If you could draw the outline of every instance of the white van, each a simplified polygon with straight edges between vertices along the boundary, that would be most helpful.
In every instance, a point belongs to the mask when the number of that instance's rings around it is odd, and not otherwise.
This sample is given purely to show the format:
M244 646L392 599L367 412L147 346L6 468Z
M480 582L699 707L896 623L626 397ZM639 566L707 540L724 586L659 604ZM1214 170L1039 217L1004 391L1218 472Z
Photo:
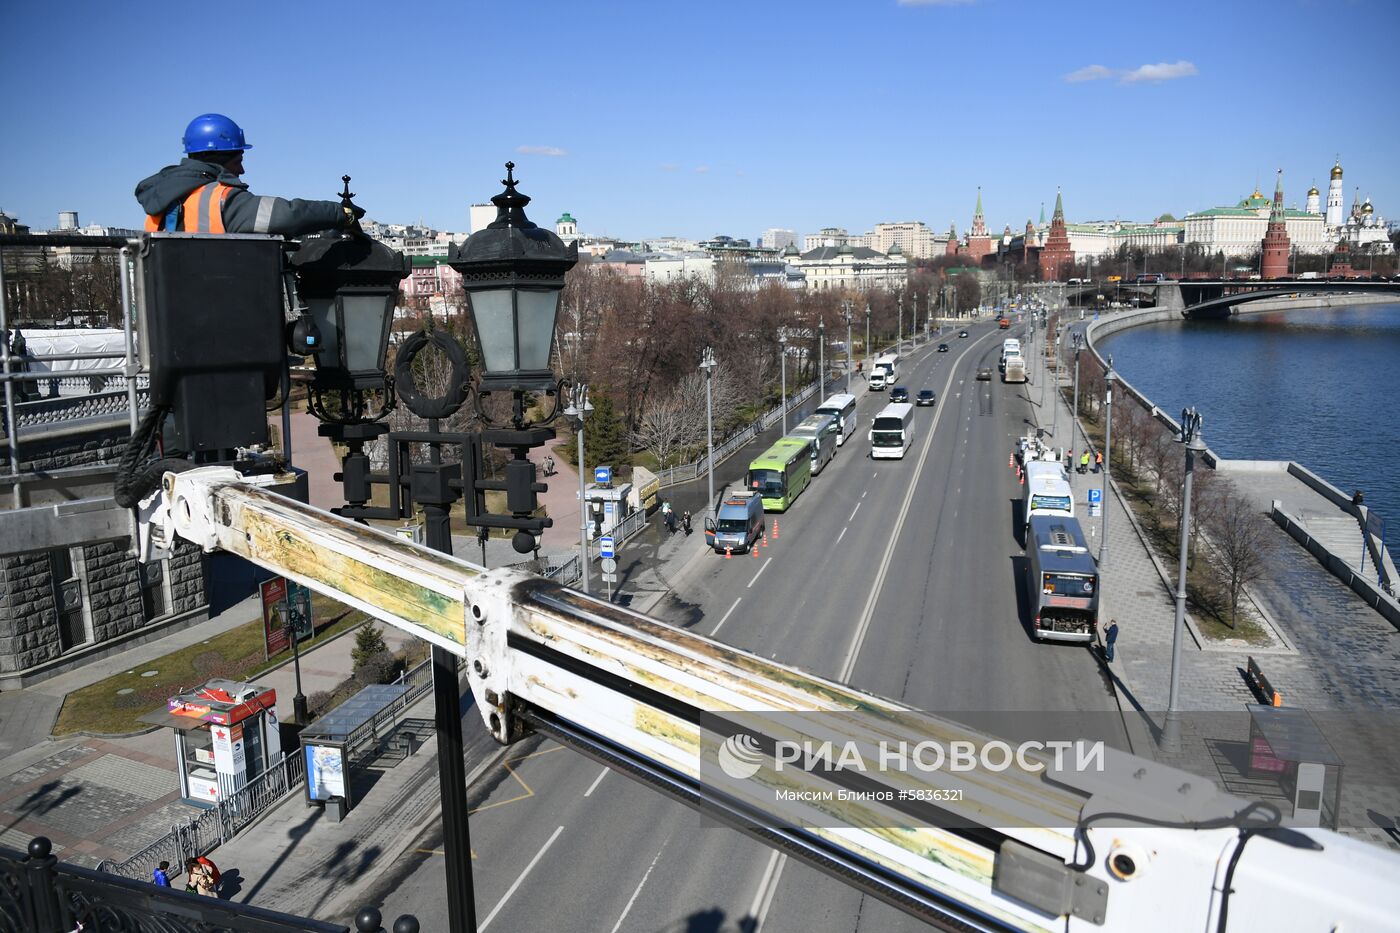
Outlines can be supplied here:
M824 401L816 410L817 414L828 415L835 419L837 428L837 446L843 445L847 439L853 435L856 425L856 399L854 395L841 393L833 395Z

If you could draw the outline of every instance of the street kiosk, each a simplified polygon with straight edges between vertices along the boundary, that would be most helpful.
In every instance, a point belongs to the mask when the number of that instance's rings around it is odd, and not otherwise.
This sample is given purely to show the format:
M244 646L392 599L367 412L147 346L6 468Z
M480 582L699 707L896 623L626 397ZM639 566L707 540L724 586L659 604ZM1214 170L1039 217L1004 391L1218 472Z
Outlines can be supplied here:
M276 690L248 683L213 678L201 686L169 698L166 711L147 714L142 721L173 728L181 793L187 802L208 806L225 800L282 758L279 729L275 712Z

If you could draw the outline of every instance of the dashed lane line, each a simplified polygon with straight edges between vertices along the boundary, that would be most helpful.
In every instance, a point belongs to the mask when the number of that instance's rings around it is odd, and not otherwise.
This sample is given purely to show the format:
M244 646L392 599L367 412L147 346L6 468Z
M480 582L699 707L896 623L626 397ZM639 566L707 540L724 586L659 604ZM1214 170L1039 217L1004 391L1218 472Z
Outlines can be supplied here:
M710 634L712 638L725 623L737 607L742 600L742 597L738 597L733 604L726 612L714 629ZM760 574L763 568L760 568ZM757 579L757 574L754 578Z
M773 558L769 556L763 563L758 571L747 586L751 588L761 575L772 562Z
M483 933L518 889L532 870L563 831L564 826L560 825L553 833L524 869L518 876L495 907L479 925L478 930Z

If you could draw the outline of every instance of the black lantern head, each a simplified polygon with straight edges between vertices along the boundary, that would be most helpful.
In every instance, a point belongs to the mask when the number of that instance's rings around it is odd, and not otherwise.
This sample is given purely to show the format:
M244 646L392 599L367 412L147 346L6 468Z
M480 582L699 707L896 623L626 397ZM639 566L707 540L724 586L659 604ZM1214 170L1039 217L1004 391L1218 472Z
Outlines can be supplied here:
M307 304L320 344L314 349L317 369L316 388L370 390L384 387L388 338L400 282L411 272L410 259L381 243L364 237L327 232L306 237L289 261L297 274L299 296Z
M577 243L566 245L554 232L534 225L523 212L530 198L516 191L512 162L508 162L504 191L491 199L499 211L495 221L457 247L449 264L462 275L464 287L471 299L472 320L481 354L482 370L480 390L543 391L554 388L555 382L551 360L559 298L567 271L577 263Z

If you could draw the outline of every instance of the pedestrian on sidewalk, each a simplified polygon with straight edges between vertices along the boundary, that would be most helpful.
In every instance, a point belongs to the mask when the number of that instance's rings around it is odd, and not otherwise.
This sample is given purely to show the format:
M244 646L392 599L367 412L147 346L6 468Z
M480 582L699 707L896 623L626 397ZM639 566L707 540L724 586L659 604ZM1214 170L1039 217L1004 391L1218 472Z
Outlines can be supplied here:
M683 512L682 519L682 527L686 536L690 536L692 532L692 521L691 514L688 510Z
M187 883L185 888L186 892L211 897L217 897L217 893L212 876L207 868L200 863L198 859L191 857L186 862Z
M668 535L673 534L676 530L676 520L675 513L667 502L663 507L663 519Z
M1103 454L1101 450L1095 452L1094 469L1094 473L1097 474L1102 471L1103 459Z
M1081 475L1087 473L1090 460L1090 455L1087 449L1081 454L1078 471Z
M1106 662L1111 663L1114 659L1116 641L1119 633L1119 629L1116 619L1111 619L1110 623L1105 633L1105 643L1104 656Z
M162 860L159 864L157 868L153 870L153 883L157 886L171 888L168 872L170 863L166 860Z

